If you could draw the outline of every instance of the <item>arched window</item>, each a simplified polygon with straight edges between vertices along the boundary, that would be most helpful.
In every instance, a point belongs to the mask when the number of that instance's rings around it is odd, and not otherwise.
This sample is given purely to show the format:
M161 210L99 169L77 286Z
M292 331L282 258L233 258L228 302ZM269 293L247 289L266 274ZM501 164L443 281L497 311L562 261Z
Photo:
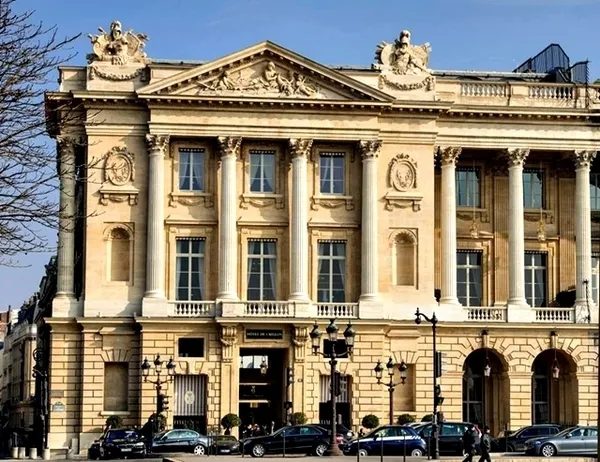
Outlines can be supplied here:
M411 232L405 231L397 234L393 239L392 258L392 272L393 284L399 286L411 286L413 287L417 285L417 245L416 238Z
M132 243L130 233L124 228L119 227L111 230L108 237L108 280L126 282L130 281L131 257L131 247Z

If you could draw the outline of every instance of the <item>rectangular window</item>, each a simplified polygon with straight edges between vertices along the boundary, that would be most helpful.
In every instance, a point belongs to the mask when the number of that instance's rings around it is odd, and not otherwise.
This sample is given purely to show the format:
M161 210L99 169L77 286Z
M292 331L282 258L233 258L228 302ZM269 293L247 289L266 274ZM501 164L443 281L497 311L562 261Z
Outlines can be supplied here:
M592 277L591 283L589 289L591 292L589 296L593 301L596 306L597 306L600 299L599 295L600 281L600 256L594 255L592 258Z
M318 246L318 285L317 289L318 295L318 302L325 303L345 303L346 279L346 243L342 241L319 241Z
M594 172L590 172L590 187L591 211L600 211L600 173Z
M482 253L473 251L459 251L457 254L457 293L459 301L463 306L470 307L475 307L482 306L483 281L482 278Z
M533 307L543 307L547 306L547 256L545 253L531 252L525 252L525 295L527 303Z
M456 169L456 202L457 206L470 207L475 207L479 208L481 206L480 199L480 168L461 167Z
M128 388L129 368L129 364L124 362L107 362L104 366L104 411L128 411L128 400L129 392Z
M344 170L345 166L344 152L321 152L320 155L319 167L320 183L320 192L323 194L330 194L343 195L345 191L344 183L345 179L345 174Z
M181 357L199 358L204 357L204 338L178 338L178 356Z
M271 150L250 150L250 191L256 193L275 193L275 151Z
M544 169L524 169L523 174L524 202L524 208L535 209L543 208L545 199L544 180Z
M205 191L205 149L196 149L186 148L179 150L179 190L184 191Z
M269 301L276 300L276 264L277 260L276 251L276 241L267 239L248 240L248 273L247 300L254 301Z
M205 242L204 238L187 238L183 239L177 239L176 244L176 300L193 301L203 300L204 290L205 261L204 257L205 249Z

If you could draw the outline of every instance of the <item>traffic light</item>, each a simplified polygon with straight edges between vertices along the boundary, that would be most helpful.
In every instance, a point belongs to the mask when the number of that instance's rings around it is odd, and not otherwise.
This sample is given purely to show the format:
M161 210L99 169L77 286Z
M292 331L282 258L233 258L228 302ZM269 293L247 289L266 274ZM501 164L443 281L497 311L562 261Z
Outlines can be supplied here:
M436 385L434 391L435 392L434 399L434 403L436 407L442 405L444 401L444 397L442 396L441 395L441 387L440 385Z
M169 401L167 396L163 394L158 394L157 399L157 413L160 414L169 410L169 406L168 408Z
M286 380L287 386L290 386L293 382L294 384L294 371L292 367L287 367L286 370Z
M336 397L341 395L342 391L341 390L341 373L336 371L332 378L333 382L333 386L334 394Z
M434 359L434 367L435 377L438 378L442 376L443 374L443 359L442 352L436 352Z

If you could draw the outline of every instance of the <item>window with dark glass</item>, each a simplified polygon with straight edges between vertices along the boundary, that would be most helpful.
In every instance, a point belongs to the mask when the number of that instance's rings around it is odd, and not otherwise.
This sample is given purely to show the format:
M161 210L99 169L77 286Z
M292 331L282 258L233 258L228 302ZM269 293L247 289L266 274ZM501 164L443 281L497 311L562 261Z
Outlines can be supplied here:
M544 206L545 195L544 186L544 169L524 169L523 174L524 204L524 208L535 209L543 208Z
M482 253L473 251L459 251L457 254L457 295L460 302L463 306L471 307L482 306L483 281L482 274Z
M319 241L318 246L318 289L317 287L318 302L327 303L345 303L346 273L346 243L338 241Z
M591 287L589 288L591 292L589 295L593 302L597 306L600 299L599 295L600 281L600 258L597 254L592 257L592 268Z
M275 151L271 150L250 150L250 191L254 193L275 193Z
M189 238L185 239L177 239L176 244L176 296L177 300L195 301L203 299L204 289L205 259L204 261L205 241L203 238Z
M592 211L600 211L600 173L596 172L590 172L590 205Z
M248 273L247 300L256 301L269 301L276 300L276 241L267 239L248 240Z
M332 194L343 195L345 191L344 183L345 179L344 164L345 159L343 152L321 152L319 160L320 188L320 192L323 194Z
M182 191L204 191L205 185L204 177L205 165L205 149L198 149L186 148L179 150L179 189Z
M199 358L204 357L204 351L205 343L203 338L178 338L178 357L197 357Z
M533 252L525 252L525 295L527 303L533 307L542 307L547 306L547 256L545 253Z
M457 206L470 207L481 207L480 196L480 169L478 168L460 167L456 169L456 200Z

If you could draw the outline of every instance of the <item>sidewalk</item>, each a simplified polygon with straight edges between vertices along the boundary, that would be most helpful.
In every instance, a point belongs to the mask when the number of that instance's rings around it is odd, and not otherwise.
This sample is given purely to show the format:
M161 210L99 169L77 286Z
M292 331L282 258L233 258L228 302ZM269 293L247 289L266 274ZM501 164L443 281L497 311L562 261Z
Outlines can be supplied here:
M301 459L313 462L319 460L321 461L335 459L341 461L351 462L357 460L356 456L345 456L327 457L323 458L310 456L296 455L291 455L284 458L280 456L266 456L262 458L271 462L279 462L288 461L291 459ZM548 459L543 457L534 457L522 455L503 455L499 454L492 457L492 461L498 460L504 462L548 462ZM169 456L163 458L163 462L198 462L207 457L207 456L202 457L196 456L183 455L181 456ZM593 457L574 457L552 457L551 462L597 462L597 459ZM419 458L396 456L384 456L384 462L402 462L405 460L408 462L427 462L427 457L419 457ZM222 462L226 462L233 461L240 462L244 459L260 460L247 455L243 459L241 455L227 456L220 455L218 456L208 456L210 458L216 458ZM462 462L463 458L453 457L441 457L440 460L447 462ZM380 456L368 456L359 458L368 462L375 462L379 460ZM475 461L479 460L475 457Z

